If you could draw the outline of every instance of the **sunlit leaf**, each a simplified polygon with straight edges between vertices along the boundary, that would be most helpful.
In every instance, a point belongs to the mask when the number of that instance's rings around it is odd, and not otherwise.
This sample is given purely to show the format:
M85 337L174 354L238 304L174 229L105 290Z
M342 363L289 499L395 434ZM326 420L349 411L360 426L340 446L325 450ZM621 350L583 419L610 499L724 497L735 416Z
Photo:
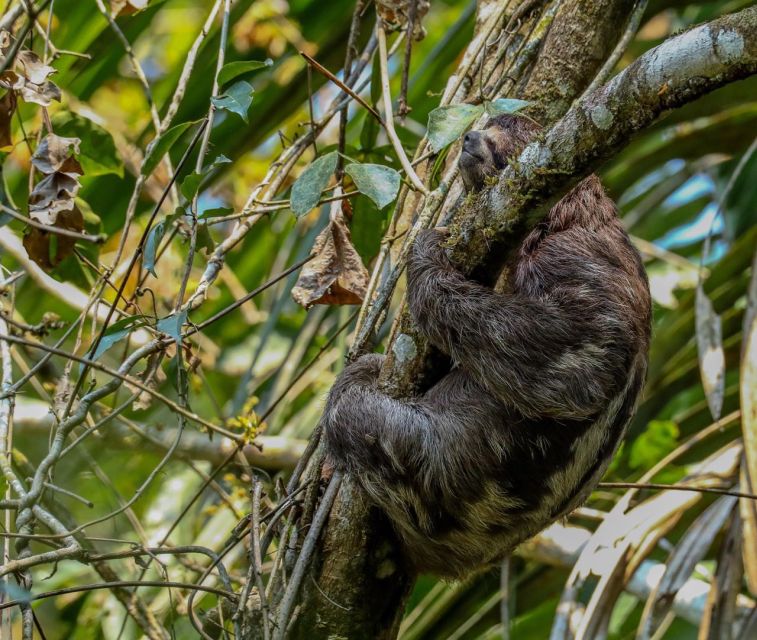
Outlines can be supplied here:
M712 303L700 284L697 289L696 298L696 333L700 372L705 395L713 418L717 420L721 416L725 387L725 358L722 341L722 327L721 318L715 313Z
M247 81L239 81L228 88L221 96L214 97L210 100L216 108L229 111L238 115L247 123L247 113L252 101L253 87Z
M436 108L429 113L428 124L428 136L431 149L437 153L462 136L466 131L484 111L483 105L458 104Z
M298 216L304 215L314 208L318 203L322 192L327 185L336 168L338 156L337 152L329 152L313 161L300 175L292 186L290 198L290 205L293 212Z
M400 184L400 174L392 168L376 164L360 164L354 163L346 166L345 171L353 180L358 190L373 200L377 207L381 209L396 199Z
M225 64L221 69L218 75L218 80L219 86L223 87L232 80L243 74L253 71L272 66L273 61L269 58L264 61L256 61L252 60L246 61L236 61Z

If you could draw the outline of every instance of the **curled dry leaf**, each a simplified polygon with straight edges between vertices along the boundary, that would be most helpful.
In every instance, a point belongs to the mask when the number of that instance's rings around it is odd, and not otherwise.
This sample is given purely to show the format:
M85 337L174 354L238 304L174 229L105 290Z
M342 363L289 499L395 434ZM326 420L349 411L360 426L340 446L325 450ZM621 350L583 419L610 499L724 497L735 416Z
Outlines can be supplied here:
M314 259L305 265L292 292L292 298L306 309L316 304L340 305L345 304L360 304L365 296L369 279L369 275L351 241L350 233L340 213L333 217L328 226L317 236L313 249Z
M9 90L5 94L0 100L0 151L5 150L12 147L11 126L11 119L16 107L16 98L14 92Z
M79 153L80 139L62 137L49 133L41 142L32 157L32 165L46 176L36 184L29 197L29 216L42 224L51 225L56 224L60 213L73 210L75 197L80 187L79 178L84 172L75 155Z
M53 225L57 223L60 213L73 210L74 206L74 199L80 187L77 177L71 174L56 172L45 177L35 186L29 197L29 214L31 218L45 225Z
M82 176L83 170L74 156L79 154L80 139L64 137L49 133L40 143L32 157L32 163L38 171L46 175L59 171L67 173L76 173Z
M416 2L416 8L415 21L413 29L413 39L420 40L425 37L426 33L421 24L421 19L428 13L430 6L429 0L377 0L376 5L376 9L379 16L382 20L386 29L391 30L396 30L401 28L407 23L410 9L411 3Z
M30 51L25 50L18 53L15 63L15 71L7 71L0 76L0 86L18 92L24 101L38 104L44 106L48 106L54 101L60 101L61 97L60 89L47 78L57 70L44 63L37 55Z
M37 85L41 85L46 82L49 76L58 71L55 68L44 63L34 52L27 50L20 51L16 58L16 65L23 77L30 82Z
M46 271L50 271L72 254L77 239L48 232L31 226L24 236L23 245L30 258ZM82 231L84 227L83 215L78 208L73 207L71 211L61 211L57 216L56 227L78 232Z

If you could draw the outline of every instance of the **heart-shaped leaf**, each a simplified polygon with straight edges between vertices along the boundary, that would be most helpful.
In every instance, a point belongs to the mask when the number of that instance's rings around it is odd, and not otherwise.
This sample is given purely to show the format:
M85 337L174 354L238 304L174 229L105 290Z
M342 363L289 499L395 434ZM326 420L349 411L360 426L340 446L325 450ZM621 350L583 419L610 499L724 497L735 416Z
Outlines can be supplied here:
M316 206L325 187L336 168L338 156L337 152L333 151L314 160L300 175L292 186L290 198L290 205L292 210L298 217L306 214Z
M436 108L429 113L428 126L428 136L430 145L433 151L437 153L459 138L484 111L483 105L458 104Z
M352 163L345 168L346 173L353 179L358 190L370 198L380 210L395 200L400 186L400 174L392 168L377 164L364 164Z
M212 104L217 108L229 111L238 115L246 122L248 121L247 116L247 112L251 104L252 100L253 87L247 81L239 81L231 86L220 96L211 98Z

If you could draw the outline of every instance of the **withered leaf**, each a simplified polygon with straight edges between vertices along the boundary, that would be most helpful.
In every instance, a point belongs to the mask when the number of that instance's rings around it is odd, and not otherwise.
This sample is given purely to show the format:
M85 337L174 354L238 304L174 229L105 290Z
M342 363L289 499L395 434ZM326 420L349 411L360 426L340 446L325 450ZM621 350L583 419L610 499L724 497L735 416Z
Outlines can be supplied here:
M117 17L121 15L130 15L146 8L148 4L149 0L110 0L110 7L113 16Z
M79 154L80 139L58 136L51 133L44 137L35 151L31 160L36 169L46 175L56 172L72 173L82 175L83 171L80 165L74 156Z
M297 282L292 291L292 297L297 303L306 308L316 304L340 305L345 304L360 304L365 296L369 279L369 275L351 241L350 233L341 214L337 214L317 237L312 252L315 257L303 267Z
M53 101L61 102L61 93L59 88L54 83L47 81L41 85L37 85L26 81L20 89L21 96L25 102L38 104L46 107L51 105Z
M426 33L421 24L421 18L429 11L430 5L429 0L376 0L376 9L379 16L383 21L385 28L393 30L400 29L407 23L410 9L410 2L416 1L416 15L413 30L413 39L420 40L424 37Z
M77 239L66 236L51 233L34 227L29 227L23 239L23 245L29 257L46 271L50 271L72 254ZM77 207L69 211L62 211L57 216L56 227L78 232L83 231L84 223L82 214Z
M4 150L12 146L11 127L11 119L16 107L16 99L13 91L7 91L5 95L0 100L0 150Z
M70 211L74 209L74 199L80 187L76 174L57 172L43 178L34 188L29 197L29 216L39 222L46 225L56 224L61 212Z
M44 63L34 52L28 50L24 50L19 52L16 58L16 66L27 80L33 84L37 85L41 85L45 83L50 75L57 72L55 68Z

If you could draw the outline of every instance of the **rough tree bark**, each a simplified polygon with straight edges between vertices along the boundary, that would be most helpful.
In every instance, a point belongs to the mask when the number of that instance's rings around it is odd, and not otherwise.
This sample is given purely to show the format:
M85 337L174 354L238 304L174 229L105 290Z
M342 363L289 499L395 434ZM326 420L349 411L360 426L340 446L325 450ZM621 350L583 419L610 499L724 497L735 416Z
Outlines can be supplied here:
M550 103L540 108L540 117L548 124L562 116L543 137L525 150L516 166L509 168L493 188L466 202L454 219L451 254L461 268L491 282L498 266L489 257L515 245L560 196L625 144L631 136L665 112L718 87L757 72L757 9L750 8L679 35L649 52L605 85L565 111L591 80L617 40L633 3L565 1L525 86L527 94L547 99ZM360 492L347 479L343 484L302 589L299 614L290 636L294 638L371 638L390 639L395 637L414 578L404 568L390 528L382 516L363 502ZM402 318L394 343L389 346L385 377L392 382L390 392L397 396L410 395L426 370L430 351L407 315ZM584 51L587 43L606 42L601 54L595 52L566 66L561 51ZM590 11L593 19L583 20Z

